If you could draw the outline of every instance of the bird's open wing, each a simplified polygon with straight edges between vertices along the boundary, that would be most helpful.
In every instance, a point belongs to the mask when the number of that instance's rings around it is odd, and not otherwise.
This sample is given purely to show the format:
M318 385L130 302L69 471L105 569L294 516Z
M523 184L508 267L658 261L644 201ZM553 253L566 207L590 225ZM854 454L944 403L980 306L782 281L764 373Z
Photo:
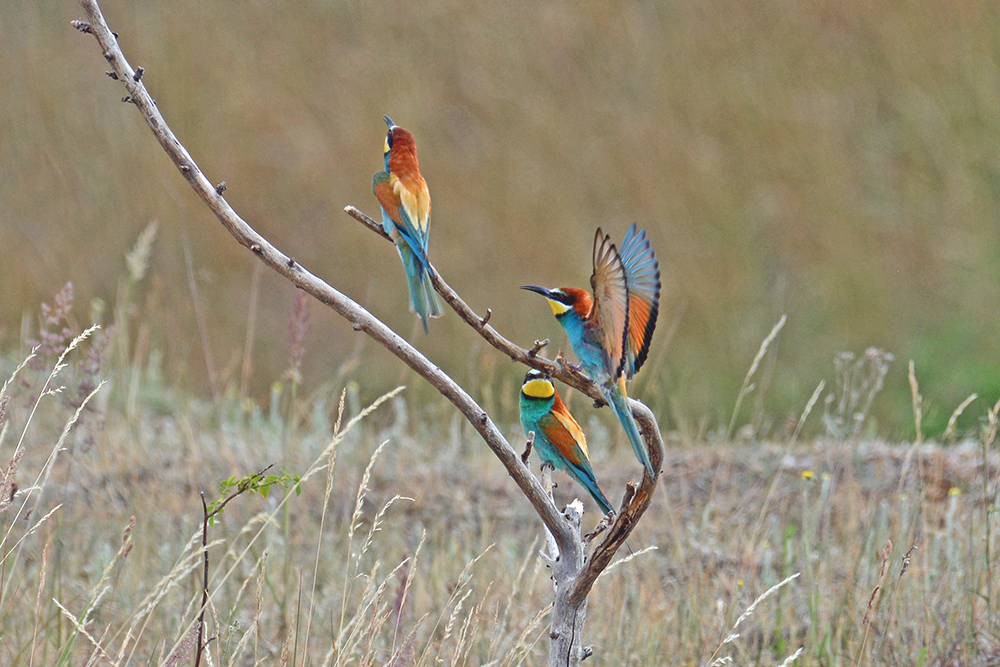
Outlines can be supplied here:
M661 285L658 261L644 230L638 231L634 222L627 231L619 252L626 276L628 291L628 324L627 361L625 367L625 375L629 378L640 369L647 356L652 335L655 328L658 312Z
M629 326L629 295L627 278L625 269L617 249L608 236L599 228L595 236L593 255L593 272L591 278L594 300L592 317L604 335L604 345L612 364L611 372L614 380L622 374L626 359L627 334Z

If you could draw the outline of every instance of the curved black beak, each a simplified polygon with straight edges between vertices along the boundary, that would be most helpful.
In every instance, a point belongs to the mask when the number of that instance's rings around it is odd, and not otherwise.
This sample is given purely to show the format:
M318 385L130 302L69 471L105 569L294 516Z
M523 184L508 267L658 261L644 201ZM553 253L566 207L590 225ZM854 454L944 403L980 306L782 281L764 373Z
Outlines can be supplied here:
M386 115L383 116L383 117L389 129L390 130L391 130L395 127L396 127L395 123Z
M533 285L521 285L521 289L537 293L549 299L553 298L552 290L541 286Z

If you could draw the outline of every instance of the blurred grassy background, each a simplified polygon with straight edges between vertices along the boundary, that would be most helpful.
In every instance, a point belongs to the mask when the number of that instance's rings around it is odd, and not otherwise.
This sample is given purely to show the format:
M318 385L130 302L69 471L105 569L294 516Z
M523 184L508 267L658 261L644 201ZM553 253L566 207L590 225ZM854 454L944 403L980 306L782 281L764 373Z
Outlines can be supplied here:
M523 283L586 285L593 231L600 224L618 239L632 220L647 227L663 267L664 301L649 364L632 392L658 409L665 427L725 423L751 358L780 313L789 315L757 406L780 420L799 411L819 379L832 377L835 352L878 346L897 355L877 417L891 432L912 433L905 361L915 359L932 428L973 390L992 402L1000 390L1000 239L1000 16L989 2L801 3L791 1L600 3L558 0L536 6L447 0L417 3L212 3L177 1L107 3L103 10L168 121L213 182L227 181L227 198L246 219L287 253L417 341L447 371L509 407L522 371L488 353L451 315L433 323L430 337L416 336L396 253L340 211L348 203L376 214L369 178L380 167L384 112L415 133L434 202L432 258L443 275L480 313L492 307L497 328L522 345L545 336L566 345L542 300L516 288ZM254 260L215 222L169 163L132 106L123 104L93 41L68 27L80 13L74 2L14 3L2 13L0 128L0 345L24 339L17 322L72 279L80 305L100 297L110 308L125 270L122 256L152 219L161 222L149 280L141 294L146 349L160 349L166 378L207 384L182 246L190 246L214 355L224 380L236 376L243 351ZM314 307L305 382L319 383L360 353L371 395L399 380L399 366L336 318ZM287 327L295 297L289 285L266 272L262 275L251 391L262 399L287 363Z

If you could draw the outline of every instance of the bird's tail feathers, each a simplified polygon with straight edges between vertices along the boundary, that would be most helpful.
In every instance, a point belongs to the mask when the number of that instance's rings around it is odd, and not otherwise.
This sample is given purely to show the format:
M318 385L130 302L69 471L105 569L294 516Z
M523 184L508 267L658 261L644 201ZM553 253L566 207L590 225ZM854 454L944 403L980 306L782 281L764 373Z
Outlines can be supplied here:
M644 465L650 476L655 475L650 461L646 447L641 437L630 409L627 404L627 394L617 385L606 386L603 393L614 411L626 434L638 460Z
M404 265L409 289L410 310L419 316L422 322L425 332L429 332L428 319L441 317L444 313L442 304L427 273L419 260L408 246L397 246Z
M424 307L423 311L427 317L436 318L443 316L444 312L443 306L439 297L435 290L431 280L427 272L421 272L420 280L424 293L423 301Z
M583 486L584 486L601 509L604 515L615 512L607 498L599 488L592 469L579 466L567 461L566 468L573 478Z
M593 498L600 508L604 515L612 514L614 513L614 509L608 500L594 482L592 489L587 483L585 485Z

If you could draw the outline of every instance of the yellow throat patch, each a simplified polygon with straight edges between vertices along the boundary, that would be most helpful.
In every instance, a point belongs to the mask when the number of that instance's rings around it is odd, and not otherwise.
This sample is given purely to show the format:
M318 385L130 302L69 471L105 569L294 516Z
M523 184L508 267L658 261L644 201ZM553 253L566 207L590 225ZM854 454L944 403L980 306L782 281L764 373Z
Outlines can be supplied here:
M551 381L547 379L533 379L523 384L522 393L529 397L542 399L552 397L555 392L554 387Z
M549 299L548 302L553 313L557 316L561 315L571 309L571 306L562 303L553 299Z

